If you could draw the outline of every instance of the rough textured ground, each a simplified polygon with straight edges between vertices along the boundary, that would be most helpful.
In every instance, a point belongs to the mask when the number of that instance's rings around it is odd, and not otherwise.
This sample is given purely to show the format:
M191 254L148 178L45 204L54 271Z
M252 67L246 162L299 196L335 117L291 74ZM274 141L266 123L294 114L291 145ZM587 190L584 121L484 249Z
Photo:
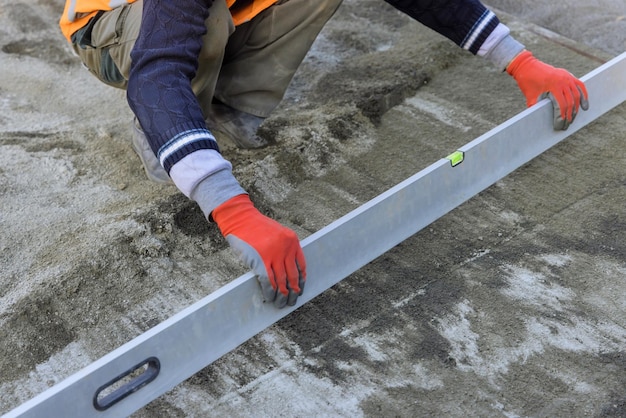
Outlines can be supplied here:
M626 260L625 163L626 108L622 105L447 215L137 413L135 417L284 416L626 416ZM0 1L0 412L8 411L245 272L215 228L209 226L196 206L173 188L149 183L129 143L131 117L123 93L99 84L78 63L63 42L56 25L62 1ZM234 164L236 175L262 210L306 236L524 109L524 101L513 80L376 0L347 0L314 45L280 108L261 128L273 145L259 152L241 151L223 143L224 153ZM581 76L624 49L625 8L622 0L580 6L578 2L492 1L518 38L543 59ZM568 37L564 38L529 23L534 22Z

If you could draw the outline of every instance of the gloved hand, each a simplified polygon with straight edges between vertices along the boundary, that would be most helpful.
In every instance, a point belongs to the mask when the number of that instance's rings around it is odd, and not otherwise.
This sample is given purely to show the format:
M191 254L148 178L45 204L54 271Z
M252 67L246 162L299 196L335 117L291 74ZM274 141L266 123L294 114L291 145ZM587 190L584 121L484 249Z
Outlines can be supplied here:
M519 87L526 98L528 107L537 103L539 99L550 98L554 109L554 117L553 124L555 130L566 130L573 121L577 114L580 106L583 110L588 110L588 96L585 84L564 69L553 67L538 60L530 52L525 50L514 58L505 70L517 81Z
M243 262L256 274L261 286L262 293L266 301L273 302L276 307L281 308L287 305L295 305L298 296L302 294L306 278L306 263L296 232L263 215L254 207L247 194L241 194L230 199L213 210L212 215L222 234L227 240L234 251L238 253Z

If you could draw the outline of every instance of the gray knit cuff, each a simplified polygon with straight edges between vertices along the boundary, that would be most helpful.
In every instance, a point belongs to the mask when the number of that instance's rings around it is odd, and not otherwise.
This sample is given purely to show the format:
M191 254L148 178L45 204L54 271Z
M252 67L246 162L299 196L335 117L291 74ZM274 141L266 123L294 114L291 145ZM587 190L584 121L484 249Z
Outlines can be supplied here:
M500 71L504 71L508 65L518 54L524 50L524 45L514 39L511 35L507 35L486 54L485 58L489 59L496 67Z
M191 199L197 202L207 219L212 211L217 207L231 198L243 194L247 193L239 184L233 175L231 171L227 169L223 169L214 173L207 177L197 184L190 194Z

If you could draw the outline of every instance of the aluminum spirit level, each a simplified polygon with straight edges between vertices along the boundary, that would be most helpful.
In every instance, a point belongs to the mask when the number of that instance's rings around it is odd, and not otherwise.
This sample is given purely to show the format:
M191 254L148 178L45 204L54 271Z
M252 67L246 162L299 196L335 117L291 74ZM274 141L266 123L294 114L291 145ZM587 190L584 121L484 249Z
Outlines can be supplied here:
M21 417L119 417L128 416L268 327L431 223L626 100L626 52L583 77L588 89L591 106L588 111L580 113L567 131L554 131L552 127L552 106L547 99L528 109L392 188L302 241L302 245L307 259L308 275L306 290L294 307L279 310L262 301L258 285L252 272L244 275L76 373L60 383L6 414L4 418Z

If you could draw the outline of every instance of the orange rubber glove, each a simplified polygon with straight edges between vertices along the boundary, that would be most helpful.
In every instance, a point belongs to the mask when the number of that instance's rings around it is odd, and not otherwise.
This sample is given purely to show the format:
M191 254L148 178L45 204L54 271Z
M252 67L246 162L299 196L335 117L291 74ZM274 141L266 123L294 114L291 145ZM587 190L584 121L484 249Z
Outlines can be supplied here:
M230 199L213 210L212 215L222 234L242 260L257 276L265 301L274 302L276 307L281 308L286 305L293 306L298 298L302 293L306 278L306 263L296 232L263 215L254 207L247 194L241 194Z
M555 130L566 130L576 117L580 107L584 110L588 110L588 94L584 84L565 69L556 68L542 62L534 57L530 52L525 50L515 57L508 66L506 70L517 82L519 87L526 98L528 107L537 103L539 99L550 98L554 109L553 125Z

